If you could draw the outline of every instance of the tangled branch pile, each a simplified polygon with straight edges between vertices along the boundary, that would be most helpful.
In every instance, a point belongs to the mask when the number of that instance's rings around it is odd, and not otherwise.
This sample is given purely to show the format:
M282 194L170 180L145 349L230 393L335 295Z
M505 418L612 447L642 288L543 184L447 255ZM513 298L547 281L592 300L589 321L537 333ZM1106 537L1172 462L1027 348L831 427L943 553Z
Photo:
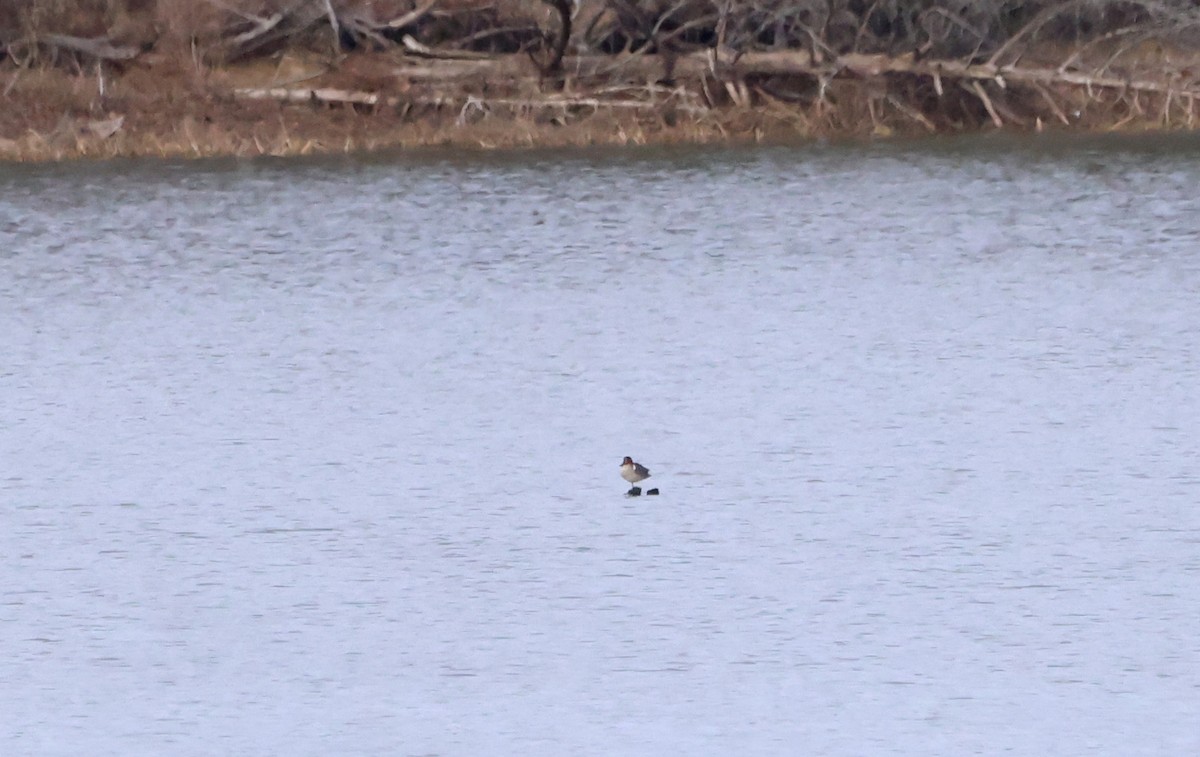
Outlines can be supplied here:
M94 66L126 67L155 56L175 57L197 66L229 66L300 50L326 55L333 69L357 54L387 54L408 63L388 68L391 79L360 87L263 88L238 90L242 97L410 108L417 101L449 103L463 115L556 108L559 121L576 117L581 106L653 111L658 117L756 110L773 114L795 131L848 133L968 129L988 124L1040 128L1046 123L1106 122L1115 127L1129 121L1191 127L1200 90L1200 4L1192 0L549 0L0 0L0 67L64 66L83 72ZM413 94L412 82L423 83L424 100Z

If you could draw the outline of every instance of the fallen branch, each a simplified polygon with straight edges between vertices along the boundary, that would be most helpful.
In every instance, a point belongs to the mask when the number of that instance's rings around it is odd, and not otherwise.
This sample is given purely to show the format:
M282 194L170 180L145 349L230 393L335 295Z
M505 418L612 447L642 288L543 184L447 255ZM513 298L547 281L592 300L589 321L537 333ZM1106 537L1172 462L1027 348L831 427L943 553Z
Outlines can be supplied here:
M1004 123L998 114L990 99L978 80L972 80L969 84L963 83L962 86L977 96L982 103L994 124L998 128L1003 128Z
M420 20L432 10L439 0L427 0L424 4L417 7L412 11L380 26L381 29L390 29L394 30L409 26Z
M911 56L893 57L882 55L850 54L839 57L826 64L814 64L808 51L783 51L779 52L749 53L725 62L725 71L744 77L752 74L775 75L810 75L849 73L867 79L889 74L911 74L930 77L936 81L942 78L956 78L966 80L993 81L1002 86L1007 82L1047 85L1058 84L1113 89L1200 96L1200 86L1194 83L1184 84L1177 81L1096 76L1073 71L1062 71L1055 68L999 66L951 60L914 60ZM680 74L684 65L692 75L700 75L709 65L705 55L697 53L680 58L676 70Z
M490 54L458 50L447 50L432 48L419 42L410 35L404 35L401 41L406 50L416 56L429 58L455 60L489 60L496 57Z
M692 113L709 113L709 108L666 100L608 100L596 97L571 97L557 96L542 98L483 98L469 95L461 98L443 97L429 98L384 96L369 92L328 88L241 88L233 90L234 97L255 100L274 100L286 103L315 103L337 105L361 105L394 107L404 104L443 106L480 107L502 106L524 108L554 107L563 108L580 107L649 110L670 109Z
M1033 97L1043 99L1056 120L1070 125L1062 95L1053 88L1082 87L1113 92L1119 97L1131 98L1136 108L1138 94L1167 95L1171 101L1154 105L1169 116L1171 105L1186 103L1189 109L1200 94L1200 85L1177 77L1160 80L1095 76L1052 68L1001 66L942 60L914 60L912 56L895 57L853 54L815 63L811 52L801 50L749 53L736 57L711 51L688 54L675 58L675 75L681 84L666 97L646 87L646 98L604 97L619 81L655 81L663 63L657 55L641 55L626 61L620 80L613 79L611 56L599 55L572 57L567 62L575 81L589 96L503 97L484 99L468 94L426 99L390 96L385 86L383 93L331 88L300 88L238 89L234 96L249 99L269 99L290 103L320 103L333 105L394 106L427 105L484 108L498 105L522 108L581 107L650 110L672 108L682 112L709 113L713 104L710 82L725 90L734 107L747 107L752 101L749 77L755 91L764 91L763 82L775 77L808 77L814 89L839 80L866 82L877 88L882 82L885 100L897 111L930 132L938 128L924 110L896 93L887 93L886 76L926 77L940 93L960 88L979 101L995 128L1029 123L1024 115L1007 107L1007 90L1020 85ZM450 59L394 69L397 87L416 80L435 85L467 77L518 87L534 74L520 55L483 56L455 51L433 50L406 36L406 46L428 58Z
M557 107L566 108L581 107L644 110L659 110L666 109L698 114L711 113L710 109L699 106L661 101L621 100L608 100L591 97L553 97L549 98L473 98L477 102L484 105L530 108L541 107ZM420 104L427 104L418 99L414 101Z
M279 25L284 17L284 13L277 13L269 17L252 17L241 14L243 18L253 24L252 28L235 36L224 44L231 49L236 49L251 42L258 37L266 34Z
M86 38L56 34L47 34L38 38L39 43L47 46L66 50L86 55L101 60L129 60L137 56L141 52L138 48L130 46L115 46L107 38Z
M1044 85L1036 82L1031 85L1038 92L1054 114L1065 126L1071 123L1061 108L1060 108Z
M933 133L937 130L935 125L925 116L915 109L903 103L896 97L892 95L887 95L886 98L890 104L907 117L921 124L928 132Z
M218 57L228 60L237 60L265 47L272 45L307 29L320 20L328 17L325 3L312 0L297 0L292 4L269 17L255 17L237 11L238 16L252 24L251 28L231 38L219 46L217 53ZM219 7L225 7L216 0L208 1ZM331 17L330 24L336 24L336 17Z
M289 103L307 103L364 105L393 104L399 103L399 98L385 98L375 93L329 88L240 88L233 91L236 97L258 100L266 99Z

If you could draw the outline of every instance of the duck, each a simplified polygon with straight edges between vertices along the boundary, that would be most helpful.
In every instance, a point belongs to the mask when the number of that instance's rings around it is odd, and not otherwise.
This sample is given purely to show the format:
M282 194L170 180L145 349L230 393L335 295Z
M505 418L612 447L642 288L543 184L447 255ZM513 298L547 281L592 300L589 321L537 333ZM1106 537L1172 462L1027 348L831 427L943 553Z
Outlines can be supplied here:
M631 457L625 456L620 467L622 478L631 484L635 484L651 476L649 469L633 461ZM636 489L639 487L632 487Z

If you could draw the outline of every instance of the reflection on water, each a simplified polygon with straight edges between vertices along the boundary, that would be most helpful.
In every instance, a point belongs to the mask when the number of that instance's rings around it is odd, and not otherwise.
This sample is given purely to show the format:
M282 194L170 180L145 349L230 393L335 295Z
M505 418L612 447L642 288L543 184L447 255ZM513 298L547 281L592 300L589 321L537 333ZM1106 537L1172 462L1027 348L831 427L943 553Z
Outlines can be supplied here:
M1197 476L1200 154L1190 142L1019 143L972 140L911 145L264 162L81 164L0 168L0 320L5 581L0 606L1 673L4 753L33 754L243 753L700 753L927 754L1195 752L1200 701ZM649 465L662 497L625 500L617 465L626 453Z

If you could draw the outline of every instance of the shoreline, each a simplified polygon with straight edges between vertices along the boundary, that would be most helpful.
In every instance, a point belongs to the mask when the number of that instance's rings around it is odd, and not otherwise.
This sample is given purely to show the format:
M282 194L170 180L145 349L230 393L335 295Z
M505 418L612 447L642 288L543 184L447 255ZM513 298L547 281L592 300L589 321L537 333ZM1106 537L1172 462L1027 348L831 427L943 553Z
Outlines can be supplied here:
M526 54L418 56L395 50L332 54L289 48L270 56L227 65L188 64L169 54L153 53L120 63L98 60L73 67L0 65L0 162L36 162L133 157L183 158L324 155L431 148L492 149L787 143L820 139L855 141L961 134L1053 132L1067 134L1182 132L1200 128L1200 86L1180 77L1200 68L1200 53L1159 47L1107 75L1080 74L1037 63L1062 58L1063 49L1045 48L1020 66L987 66L961 61L919 61L912 56L850 55L828 62L794 50L723 57L713 53L566 56L562 76L551 82Z

